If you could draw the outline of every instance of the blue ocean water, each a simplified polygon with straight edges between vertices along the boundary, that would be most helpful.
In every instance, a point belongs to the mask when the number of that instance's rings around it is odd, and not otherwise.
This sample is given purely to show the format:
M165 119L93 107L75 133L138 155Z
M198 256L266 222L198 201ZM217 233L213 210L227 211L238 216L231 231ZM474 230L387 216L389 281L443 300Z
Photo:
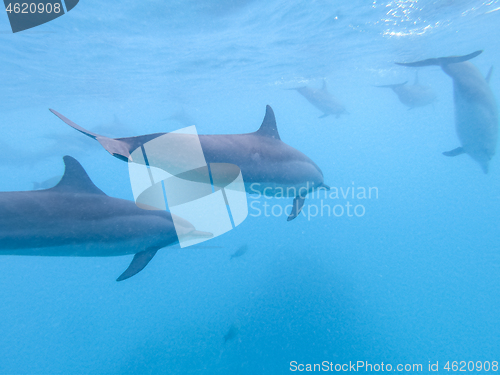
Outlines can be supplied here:
M274 109L281 139L309 156L322 170L327 184L341 191L371 187L377 194L368 199L349 196L327 200L331 204L363 206L365 215L300 217L288 223L285 215L258 215L251 209L245 223L197 248L163 248L142 273L120 283L113 281L128 266L131 257L101 258L0 257L0 374L290 374L290 363L357 362L424 365L438 362L441 374L447 361L500 361L500 256L499 251L500 161L494 156L487 176L469 156L446 158L440 153L460 146L455 132L452 81L438 66L419 69L420 82L431 85L438 97L434 105L408 110L391 91L373 86L414 80L414 70L393 63L485 51L472 61L484 75L500 61L500 1L395 0L391 1L264 1L260 0L113 1L82 0L71 12L47 24L12 35L6 13L0 19L0 76L1 88L0 191L31 190L33 181L43 181L63 173L62 155L71 155L80 161L95 184L110 196L133 199L126 164L112 157L94 141L68 127L47 110L52 107L82 126L116 137L170 131L195 123L200 134L246 133L258 129L268 103ZM290 88L301 86L321 87L323 79L350 114L319 119L321 112ZM495 97L500 98L500 77L494 71L490 84ZM284 207L290 200L259 198L259 202ZM240 328L235 338L224 343L224 337L233 324ZM242 245L248 245L248 253L230 261L230 256ZM320 205L321 198L308 199L305 206Z

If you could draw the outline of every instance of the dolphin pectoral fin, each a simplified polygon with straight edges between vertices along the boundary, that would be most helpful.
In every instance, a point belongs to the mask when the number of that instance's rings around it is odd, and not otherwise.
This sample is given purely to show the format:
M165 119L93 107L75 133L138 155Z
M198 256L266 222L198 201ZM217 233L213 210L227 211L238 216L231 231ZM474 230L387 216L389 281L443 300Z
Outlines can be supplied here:
M323 183L322 182L319 186L318 184L318 189L324 189L328 191L331 189L330 186L327 185Z
M322 119L328 117L329 115L331 115L326 113L322 115L317 118Z
M291 214L290 212L290 214L287 219L287 221L290 221L297 217L302 209L305 201L305 197L302 197L299 195L294 198Z
M443 151L443 155L450 157L452 157L460 155L465 153L465 150L462 148L464 147L458 147L450 151L444 152Z
M461 56L454 56L437 58L433 58L415 62L409 63L395 63L395 64L408 67L419 67L437 65L441 66L451 64L464 62L469 60L477 56L483 52L481 49L477 51L467 55Z
M58 117L64 122L78 131L96 140L112 155L122 160L128 161L130 156L130 152L129 145L124 142L120 140L103 136L89 131L78 125L53 109L49 109L52 113Z
M135 254L133 259L129 266L115 281L122 281L131 277L143 270L155 255L160 248L158 247L154 247L141 252Z
M491 78L493 71L494 67L492 66L491 66L485 79L488 84L490 83Z

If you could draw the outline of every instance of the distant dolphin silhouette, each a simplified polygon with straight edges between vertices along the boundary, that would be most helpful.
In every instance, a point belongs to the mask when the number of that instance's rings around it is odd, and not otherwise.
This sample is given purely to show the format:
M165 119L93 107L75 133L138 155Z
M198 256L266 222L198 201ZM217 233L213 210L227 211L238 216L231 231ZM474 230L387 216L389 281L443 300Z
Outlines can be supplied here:
M234 258L240 257L246 253L248 249L248 246L246 245L244 245L240 247L236 252L231 255L230 260L232 260Z
M418 77L418 72L416 72L414 84L412 85L407 85L407 81L403 83L398 84L386 85L381 85L375 86L381 88L391 88L397 95L401 103L407 106L411 109L418 107L425 106L433 103L436 99L436 95L430 86L424 85L420 85Z
M338 99L328 92L326 81L327 80L323 80L323 85L321 89L316 89L305 86L296 88L288 89L289 90L296 90L302 95L313 105L324 113L324 114L318 118L324 118L330 115L335 115L337 119L342 114L348 114L348 113L344 106L340 103Z
M434 65L439 65L445 73L453 79L455 111L455 121L456 131L462 147L442 153L447 156L455 156L466 153L479 163L484 173L488 173L489 163L495 153L498 135L498 112L496 102L488 83L492 72L491 68L485 79L474 65L468 61L482 53L481 49L468 55L436 58L410 63L397 63L395 64L411 67L418 67Z
M226 343L226 342L234 339L238 334L240 330L240 325L239 321L235 321L230 327L228 331L224 337L224 343Z
M176 111L170 116L169 115L168 120L171 120L176 121L181 124L185 126L197 125L196 124L196 122L193 117L192 117L188 114L184 108L181 108Z
M330 189L323 181L323 174L319 167L309 158L299 151L281 141L277 128L274 113L270 106L267 106L265 117L260 128L256 132L244 134L224 135L199 135L201 146L207 163L228 163L236 165L240 168L247 192L269 196L295 197L288 222L298 216L303 206L307 193L320 188ZM126 162L132 152L149 141L165 134L159 133L127 138L108 138L89 131L81 127L54 110L49 110L67 124L86 135L97 140L110 154Z
M0 192L0 255L67 256L97 257L135 254L128 268L116 281L124 280L140 272L161 248L177 243L178 239L170 212L145 210L136 207L135 202L109 197L93 184L83 168L73 157L64 156L65 172L61 180L55 187L44 190L16 192ZM211 233L199 232L188 222L184 220L180 228L193 237L211 237Z

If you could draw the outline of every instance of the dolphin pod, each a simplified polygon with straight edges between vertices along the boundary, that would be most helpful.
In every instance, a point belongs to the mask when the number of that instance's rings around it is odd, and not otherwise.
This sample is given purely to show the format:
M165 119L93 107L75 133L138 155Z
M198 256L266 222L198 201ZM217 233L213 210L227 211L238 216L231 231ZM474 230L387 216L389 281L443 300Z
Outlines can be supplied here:
M396 64L409 67L419 67L437 65L453 79L455 118L455 127L461 146L442 154L452 157L466 153L480 165L484 173L488 173L489 163L495 153L498 135L498 111L494 96L489 86L489 80L491 76L491 68L485 80L478 69L469 61L483 52L477 51L467 55L435 58L409 63L396 63Z
M383 85L375 86L381 88L389 88L393 90L397 95L401 103L407 106L411 109L418 107L425 106L431 104L435 101L436 97L434 92L431 87L427 85L423 85L419 83L418 72L416 72L415 79L413 85L407 85L408 81L399 84Z
M180 219L183 225L174 227L172 216L168 211L155 211L139 209L133 202L108 196L94 185L81 165L72 157L64 156L65 171L59 183L54 187L43 190L0 193L0 255L67 256L95 257L116 256L135 254L133 260L117 281L125 280L141 271L161 248L176 244L178 240L176 228L193 237L211 238L213 234L198 231L188 221Z
M236 165L240 168L247 192L251 194L262 194L268 196L294 197L293 206L288 221L298 216L303 206L307 193L321 188L329 190L328 186L324 184L322 171L312 160L301 152L281 141L278 131L273 110L267 105L266 114L261 126L256 132L244 134L218 135L198 135L200 143L207 163L228 163ZM54 110L49 110L67 124L86 135L97 140L110 154L122 160L127 161L134 150L142 146L147 142L167 133L158 133L126 138L109 138L89 131L81 127Z
M335 115L337 119L342 114L348 114L348 113L344 106L340 103L338 99L333 96L327 89L326 81L323 79L323 84L321 89L316 89L308 87L307 86L289 89L290 90L296 90L308 100L312 105L321 110L324 114L318 118L324 118L330 115Z

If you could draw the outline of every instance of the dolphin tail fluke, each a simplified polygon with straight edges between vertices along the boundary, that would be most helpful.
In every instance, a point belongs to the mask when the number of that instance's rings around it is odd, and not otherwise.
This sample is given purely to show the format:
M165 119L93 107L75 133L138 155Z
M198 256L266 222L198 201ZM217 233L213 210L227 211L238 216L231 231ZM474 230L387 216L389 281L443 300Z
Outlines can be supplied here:
M441 66L451 64L464 62L469 60L477 56L484 51L480 50L470 54L462 56L454 56L437 58L433 58L415 62L409 63L400 63L396 62L397 66L398 65L409 67L420 67L436 65Z
M112 155L122 160L128 161L130 156L130 152L129 145L121 140L107 137L97 134L83 128L67 118L53 109L48 109L58 117L64 122L78 131L96 140Z
M303 207L306 198L299 195L294 198L291 214L290 212L290 214L287 219L287 221L290 221L296 218L300 213Z
M141 252L137 253L134 257L128 268L115 280L117 281L122 281L131 277L143 270L155 255L160 248L154 247L156 248L151 248Z
M462 148L464 147L458 147L454 149L446 152L443 152L443 155L450 157L453 157L464 154L465 152L466 151Z

